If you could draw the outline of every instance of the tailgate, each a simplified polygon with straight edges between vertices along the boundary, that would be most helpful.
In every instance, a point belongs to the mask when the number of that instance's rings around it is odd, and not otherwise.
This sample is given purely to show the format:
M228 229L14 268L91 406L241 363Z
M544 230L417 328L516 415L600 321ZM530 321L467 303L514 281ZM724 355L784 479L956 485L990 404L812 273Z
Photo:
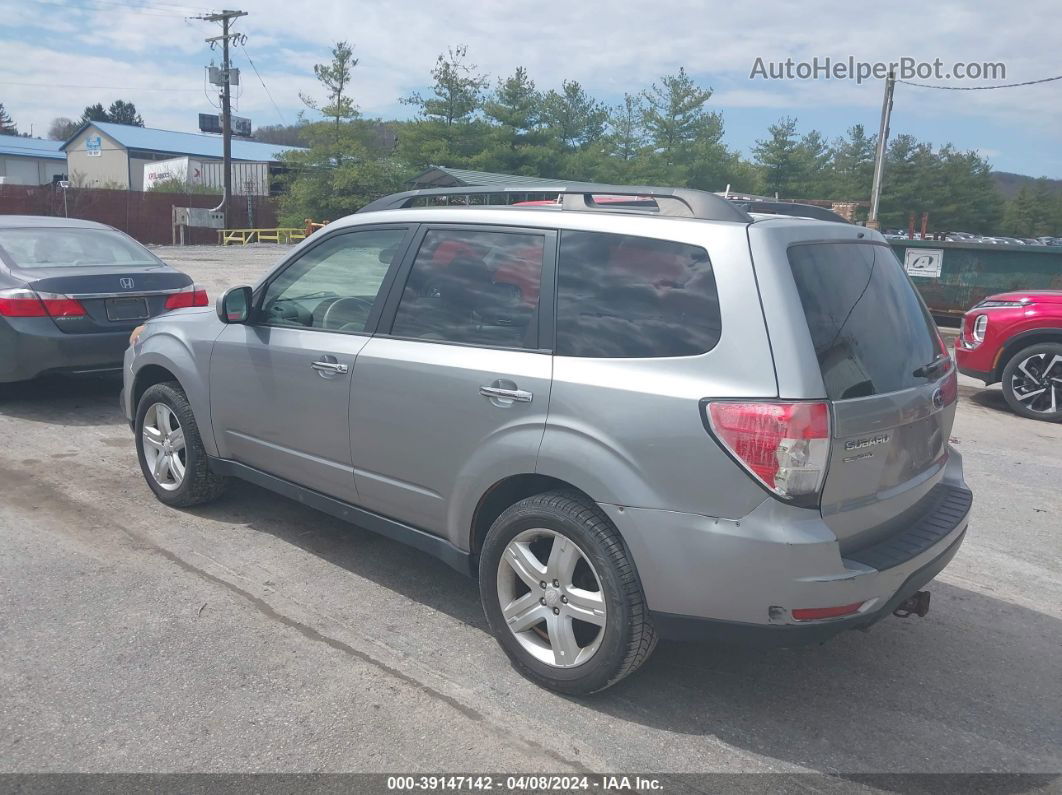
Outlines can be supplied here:
M957 397L955 369L924 304L888 245L868 240L819 240L789 244L787 257L827 397L831 405L832 435L828 470L821 497L821 516L841 542L842 553L872 544L913 523L936 504L932 492L943 476Z

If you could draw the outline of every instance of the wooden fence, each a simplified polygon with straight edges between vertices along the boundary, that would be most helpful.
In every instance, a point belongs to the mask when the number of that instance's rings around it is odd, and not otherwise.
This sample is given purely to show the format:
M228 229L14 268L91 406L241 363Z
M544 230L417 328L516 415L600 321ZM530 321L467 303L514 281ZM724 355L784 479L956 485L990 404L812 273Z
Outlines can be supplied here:
M55 186L30 186L0 185L0 215L39 215L78 218L107 224L121 230L142 243L170 244L172 240L171 211L173 206L210 208L217 205L220 197L213 195L196 195L79 188L71 187L65 191ZM275 227L277 211L273 198L235 196L229 204L229 227ZM186 232L186 242L192 244L218 244L217 230L190 228Z

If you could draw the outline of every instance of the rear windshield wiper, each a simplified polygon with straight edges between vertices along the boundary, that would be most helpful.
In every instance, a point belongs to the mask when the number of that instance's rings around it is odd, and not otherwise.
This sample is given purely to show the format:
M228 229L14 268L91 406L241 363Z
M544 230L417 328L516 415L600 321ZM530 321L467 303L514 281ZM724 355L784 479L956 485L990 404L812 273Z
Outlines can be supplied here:
M941 354L931 362L918 367L913 371L913 376L917 378L930 378L951 358L946 354Z

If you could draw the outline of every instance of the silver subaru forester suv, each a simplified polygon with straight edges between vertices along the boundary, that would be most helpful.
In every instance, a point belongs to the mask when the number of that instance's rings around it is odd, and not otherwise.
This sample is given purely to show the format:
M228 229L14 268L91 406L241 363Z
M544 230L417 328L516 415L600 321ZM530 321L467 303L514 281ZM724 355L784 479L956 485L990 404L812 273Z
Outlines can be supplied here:
M718 196L693 190L573 185L546 206L479 206L500 195L506 203L528 187L415 191L386 197L312 235L255 287L230 288L212 309L179 310L148 322L125 355L123 401L147 484L167 506L188 506L216 498L230 477L241 478L426 552L479 579L488 625L518 670L541 685L571 694L605 689L641 666L661 636L786 644L819 640L892 614L925 614L929 594L919 590L951 560L963 539L972 500L957 452L948 445L958 391L953 364L922 301L880 234L852 224L749 213Z

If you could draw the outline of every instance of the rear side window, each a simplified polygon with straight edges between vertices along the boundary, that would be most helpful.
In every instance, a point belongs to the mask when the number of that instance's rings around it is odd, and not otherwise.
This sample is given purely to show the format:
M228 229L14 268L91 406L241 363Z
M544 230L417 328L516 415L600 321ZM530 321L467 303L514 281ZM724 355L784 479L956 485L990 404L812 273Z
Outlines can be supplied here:
M561 355L598 358L691 356L703 353L714 347L720 339L720 313L717 289L711 264L706 249L682 243L641 237L592 232L564 231L561 236L558 266L556 352Z
M884 244L846 243L799 244L789 248L789 260L829 399L838 400L888 393L927 383L914 372L940 355L934 323L891 249Z

